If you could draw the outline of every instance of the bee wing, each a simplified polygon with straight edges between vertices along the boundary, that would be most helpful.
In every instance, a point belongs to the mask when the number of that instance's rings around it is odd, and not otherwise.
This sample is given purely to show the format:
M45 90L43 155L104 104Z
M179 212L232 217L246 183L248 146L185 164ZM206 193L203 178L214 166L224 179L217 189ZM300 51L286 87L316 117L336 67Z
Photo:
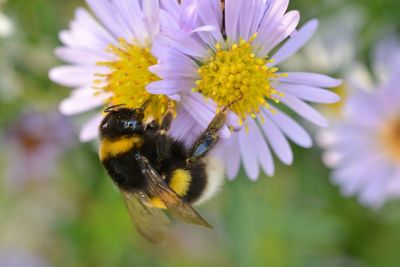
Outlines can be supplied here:
M132 221L134 225L138 232L142 234L148 240L153 243L158 244L162 243L166 238L168 231L168 224L171 222L162 210L156 208L152 208L145 204L148 200L148 197L143 193L135 193L121 192Z
M142 170L143 174L147 177L149 187L148 185L150 195L157 196L162 200L171 213L182 220L186 222L203 226L209 228L213 227L195 211L192 206L179 196L167 185L162 177L158 173L151 165L146 158L142 156Z

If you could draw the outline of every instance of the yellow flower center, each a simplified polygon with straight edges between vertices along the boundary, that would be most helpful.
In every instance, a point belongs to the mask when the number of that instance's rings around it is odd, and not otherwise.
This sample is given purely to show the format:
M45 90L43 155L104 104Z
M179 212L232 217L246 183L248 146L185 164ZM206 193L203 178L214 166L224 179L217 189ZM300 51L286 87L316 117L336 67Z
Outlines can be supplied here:
M391 157L394 161L399 162L400 160L400 118L396 118L396 119L389 120L388 122L382 130L381 133L380 139L384 149L387 155Z
M269 99L279 103L279 101L276 97L277 94L282 96L283 94L272 87L270 80L278 77L278 68L271 68L266 65L271 61L264 58L257 58L252 49L252 42L256 37L256 33L247 41L241 39L239 43L232 45L230 49L226 50L222 49L220 44L216 44L216 51L214 56L206 61L198 70L198 72L201 78L196 82L197 87L192 90L202 93L207 98L211 98L217 103L219 107L227 106L240 117L243 122L249 114L254 118L260 111L260 107L264 106L271 110L271 108L267 101Z
M156 59L150 52L150 48L144 48L130 44L125 40L121 38L118 47L112 45L106 50L115 55L117 59L113 61L99 62L98 65L107 67L111 70L109 74L98 74L99 78L105 78L106 82L105 86L98 88L105 92L111 93L111 97L107 100L107 104L112 105L117 105L122 104L129 108L138 108L148 101L150 102L145 111L145 120L152 119L161 120L168 106L168 98L163 95L154 95L147 92L145 88L149 83L160 80L159 78L148 70L149 67L157 63ZM94 82L98 84L105 83L101 79Z

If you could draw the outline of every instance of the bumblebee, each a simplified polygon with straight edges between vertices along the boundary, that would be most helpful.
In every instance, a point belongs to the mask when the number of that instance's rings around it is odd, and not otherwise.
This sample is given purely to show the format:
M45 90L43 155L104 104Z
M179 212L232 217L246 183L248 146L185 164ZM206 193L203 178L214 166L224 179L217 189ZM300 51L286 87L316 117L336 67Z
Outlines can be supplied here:
M105 110L106 115L100 125L100 146L99 151L100 159L108 174L120 190L135 227L145 238L154 243L161 243L167 236L168 225L170 221L163 211L167 210L176 217L186 222L212 228L210 224L197 213L191 205L199 204L211 197L219 188L222 183L224 175L223 166L214 159L210 159L208 153L218 141L217 131L223 126L226 118L227 109L221 109L191 148L187 148L181 141L173 138L167 134L174 117L173 105L171 102L160 124L155 120L147 123L143 121L146 104L139 108L131 109L121 106L112 106Z

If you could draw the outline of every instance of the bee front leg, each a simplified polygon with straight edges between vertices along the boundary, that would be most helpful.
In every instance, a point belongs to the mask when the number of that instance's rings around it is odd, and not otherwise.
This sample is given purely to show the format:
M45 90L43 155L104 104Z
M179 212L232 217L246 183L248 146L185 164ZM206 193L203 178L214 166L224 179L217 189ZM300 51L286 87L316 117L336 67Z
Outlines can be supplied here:
M172 101L169 101L168 106L168 108L163 118L159 129L157 133L156 141L156 145L158 160L160 162L167 158L170 153L171 146L171 142L168 141L167 132L169 130L173 120L174 116L174 105Z
M160 130L166 132L169 130L173 120L174 116L174 105L173 101L170 100L168 103L168 108L162 120Z

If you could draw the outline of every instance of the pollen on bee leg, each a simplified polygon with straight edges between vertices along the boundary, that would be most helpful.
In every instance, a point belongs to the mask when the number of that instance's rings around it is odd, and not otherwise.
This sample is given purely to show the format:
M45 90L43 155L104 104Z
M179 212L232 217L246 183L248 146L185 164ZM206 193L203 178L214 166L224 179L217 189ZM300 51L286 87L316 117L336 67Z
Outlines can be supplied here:
M149 207L162 209L166 209L167 208L163 201L159 198L158 197L154 197L149 199L148 203L146 203Z

